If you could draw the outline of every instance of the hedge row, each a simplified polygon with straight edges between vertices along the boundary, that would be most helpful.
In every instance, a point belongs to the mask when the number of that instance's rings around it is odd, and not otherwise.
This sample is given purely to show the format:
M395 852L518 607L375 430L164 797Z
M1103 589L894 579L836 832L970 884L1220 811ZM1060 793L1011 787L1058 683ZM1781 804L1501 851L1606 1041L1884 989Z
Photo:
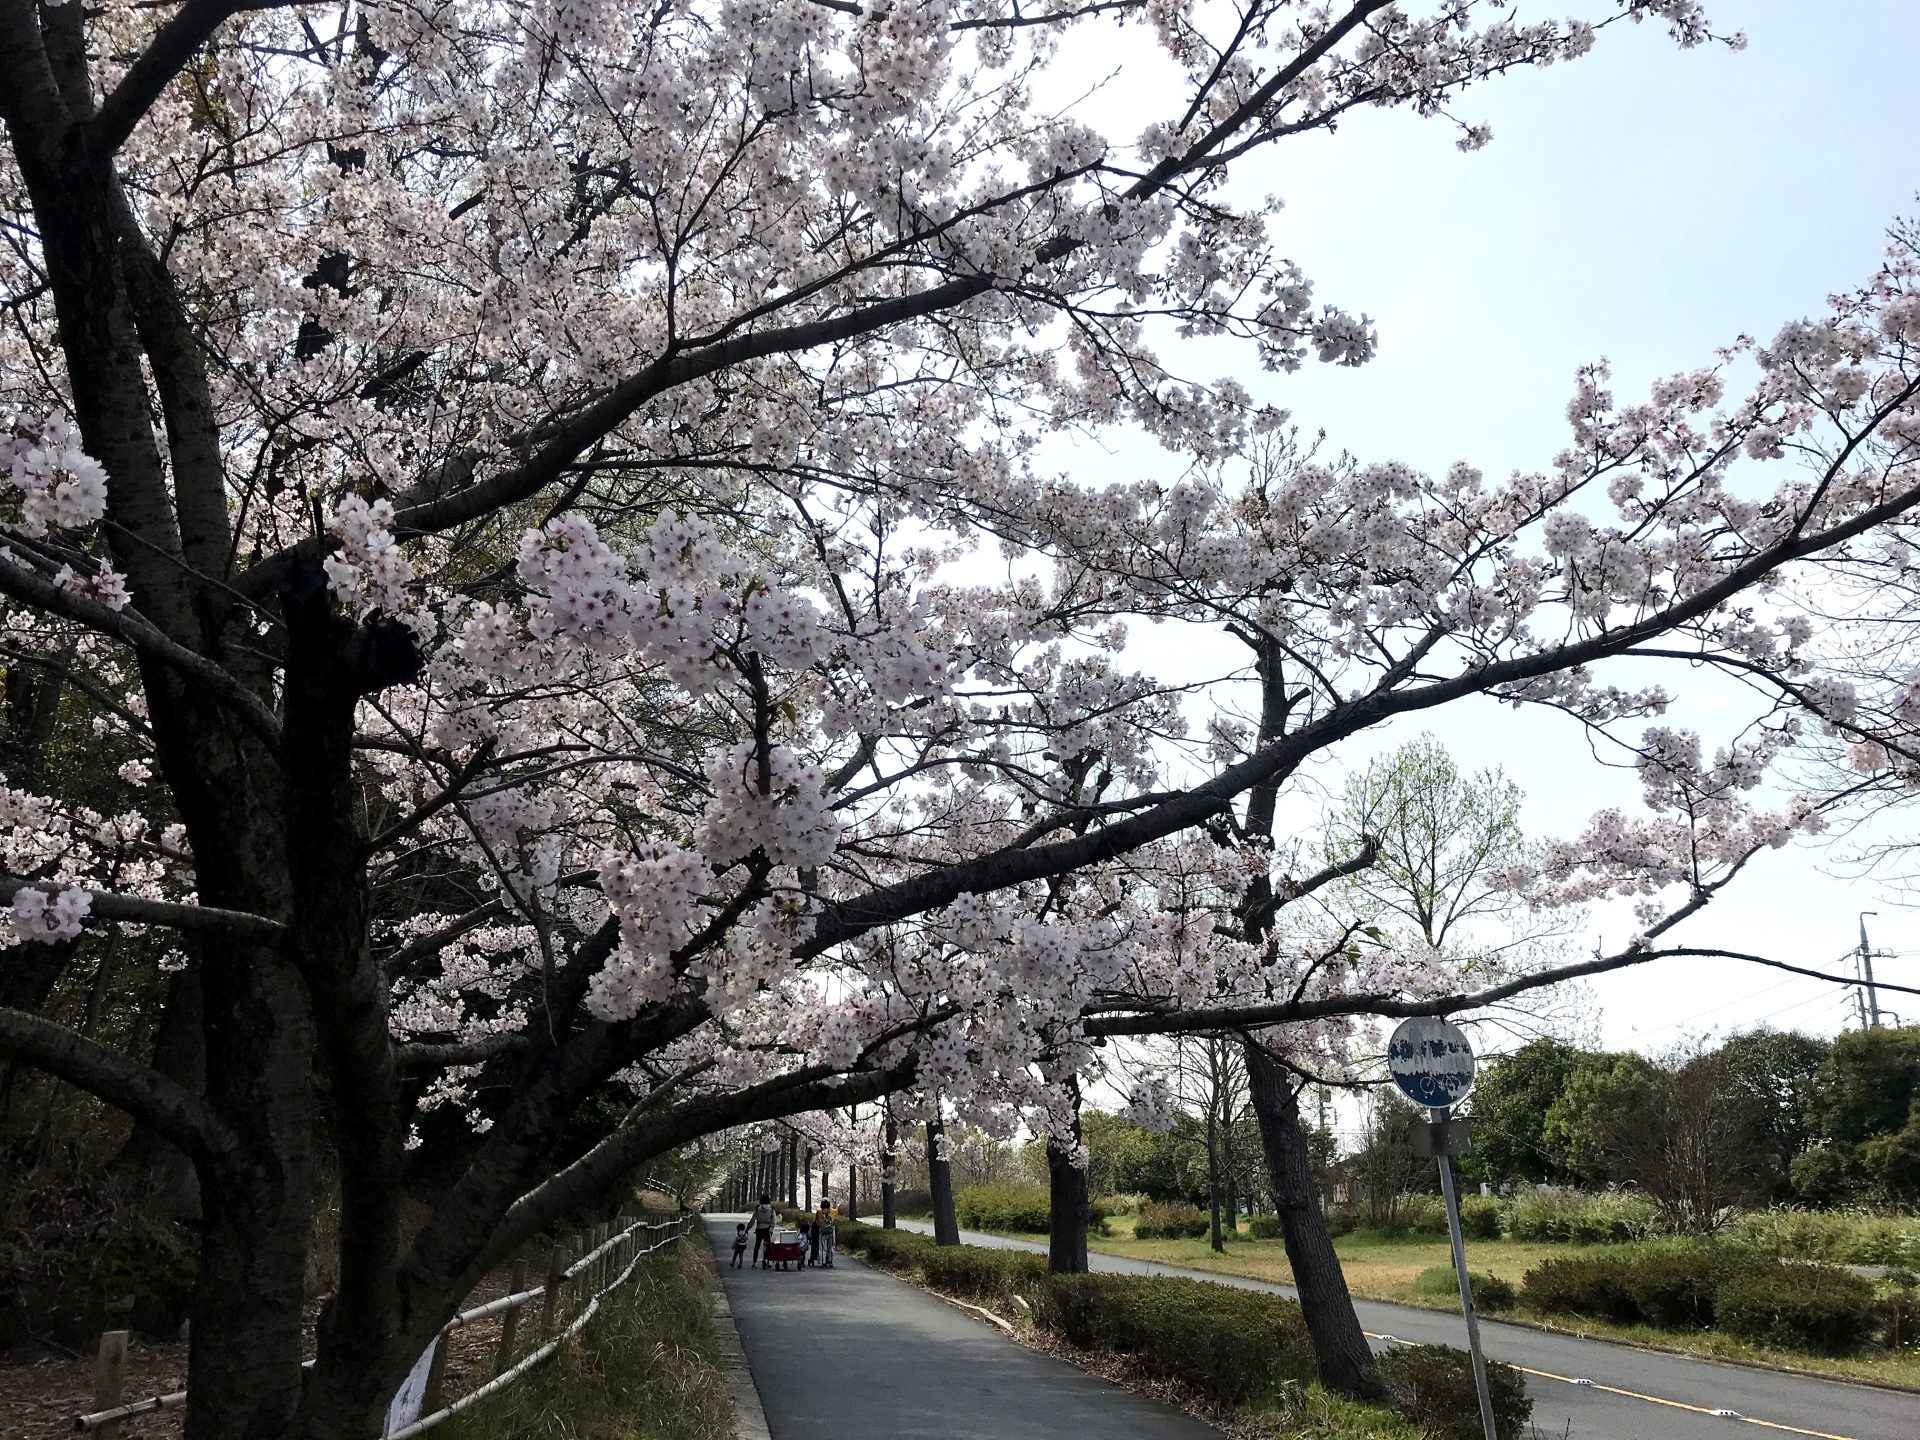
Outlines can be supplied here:
M915 1274L937 1290L988 1302L1019 1296L1036 1322L1080 1348L1127 1354L1149 1375L1178 1381L1212 1403L1232 1407L1267 1399L1314 1379L1311 1341L1298 1304L1279 1296L1197 1280L1110 1274L1051 1275L1040 1253L969 1246L939 1247L926 1235L843 1221L838 1228L839 1244L884 1267ZM1480 1440L1478 1413L1468 1356L1443 1347L1400 1347L1378 1358L1377 1370L1394 1406L1433 1440ZM1504 1365L1489 1365L1500 1440L1519 1440L1532 1408L1519 1375Z
M1718 1329L1750 1341L1822 1353L1846 1353L1867 1345L1884 1323L1870 1283L1847 1271L1823 1264L1792 1264L1754 1253L1708 1246L1665 1246L1637 1251L1576 1256L1550 1260L1525 1274L1521 1300L1532 1309L1670 1329Z
M977 1230L1031 1234L1048 1234L1051 1223L1050 1191L1044 1184L1014 1182L992 1182L963 1188L954 1195L956 1216L961 1226ZM1089 1224L1095 1230L1103 1234L1110 1214L1103 1197L1096 1197L1089 1204Z

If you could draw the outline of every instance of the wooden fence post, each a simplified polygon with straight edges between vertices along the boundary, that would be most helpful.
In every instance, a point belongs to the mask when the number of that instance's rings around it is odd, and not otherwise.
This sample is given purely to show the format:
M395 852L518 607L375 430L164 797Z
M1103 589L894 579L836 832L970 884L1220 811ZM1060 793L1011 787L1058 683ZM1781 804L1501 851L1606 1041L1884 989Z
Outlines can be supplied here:
M129 1331L117 1330L102 1333L96 1358L93 1381L93 1411L99 1411L115 1408L122 1404ZM92 1433L106 1440L113 1440L121 1427L118 1420L99 1425Z
M511 1363L517 1329L519 1307L505 1311L502 1321L502 1330L496 1355L495 1370L496 1375L508 1367ZM509 1284L509 1294L518 1294L527 1288L529 1265L523 1257L514 1263Z
M564 1244L554 1245L550 1252L543 1301L541 1327L543 1336L551 1332L553 1328L560 1296L566 1282L565 1272L568 1264L567 1248Z

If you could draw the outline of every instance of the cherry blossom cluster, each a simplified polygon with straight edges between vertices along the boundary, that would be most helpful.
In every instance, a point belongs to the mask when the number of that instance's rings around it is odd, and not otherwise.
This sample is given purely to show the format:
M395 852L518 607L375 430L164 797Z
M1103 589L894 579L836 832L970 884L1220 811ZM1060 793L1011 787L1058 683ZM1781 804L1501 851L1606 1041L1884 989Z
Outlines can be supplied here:
M327 516L327 532L338 541L338 547L323 561L330 587L345 606L359 618L379 609L396 615L407 608L407 588L415 579L413 567L396 545L392 529L395 511L390 500L378 499L370 503L359 495L344 495Z
M104 516L107 496L107 476L102 466L85 452L77 429L56 414L37 419L18 415L0 428L0 473L20 498L20 529L30 537L44 536L50 528L73 529L93 524Z

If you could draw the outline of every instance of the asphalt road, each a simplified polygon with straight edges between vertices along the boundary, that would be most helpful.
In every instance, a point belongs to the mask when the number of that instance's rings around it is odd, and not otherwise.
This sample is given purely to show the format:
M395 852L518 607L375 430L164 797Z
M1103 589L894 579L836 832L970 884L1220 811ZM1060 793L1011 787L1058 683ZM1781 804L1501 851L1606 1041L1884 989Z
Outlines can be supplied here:
M1547 1437L1582 1440L1726 1440L1739 1431L1817 1437L1821 1440L1920 1440L1920 1395L1680 1356L1483 1320L1480 1328L1487 1355L1524 1370L1535 1402L1534 1425ZM1466 1346L1464 1320L1457 1314L1371 1301L1355 1301L1359 1319L1378 1349L1396 1340ZM1291 1287L1094 1252L1089 1259L1094 1271L1182 1276L1291 1296ZM1045 1245L962 1231L965 1243L1045 1252ZM930 1233L929 1223L901 1220L900 1226Z
M1071 1366L1021 1346L952 1306L855 1260L843 1260L832 1269L769 1271L728 1266L735 1219L717 1215L706 1219L726 1293L773 1440L1052 1440L1064 1436L1095 1436L1102 1440L1218 1440L1218 1432L1170 1407L1136 1396Z

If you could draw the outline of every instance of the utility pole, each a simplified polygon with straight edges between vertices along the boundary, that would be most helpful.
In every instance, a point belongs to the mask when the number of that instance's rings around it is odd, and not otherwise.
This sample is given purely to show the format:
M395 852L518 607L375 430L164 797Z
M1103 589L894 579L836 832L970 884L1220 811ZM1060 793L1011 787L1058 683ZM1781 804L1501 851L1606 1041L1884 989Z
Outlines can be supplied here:
M1872 953L1869 946L1864 920L1867 915L1877 915L1876 911L1861 911L1859 915L1859 936L1858 957L1861 975L1864 984L1869 1026L1877 1029L1882 1022L1872 968Z

